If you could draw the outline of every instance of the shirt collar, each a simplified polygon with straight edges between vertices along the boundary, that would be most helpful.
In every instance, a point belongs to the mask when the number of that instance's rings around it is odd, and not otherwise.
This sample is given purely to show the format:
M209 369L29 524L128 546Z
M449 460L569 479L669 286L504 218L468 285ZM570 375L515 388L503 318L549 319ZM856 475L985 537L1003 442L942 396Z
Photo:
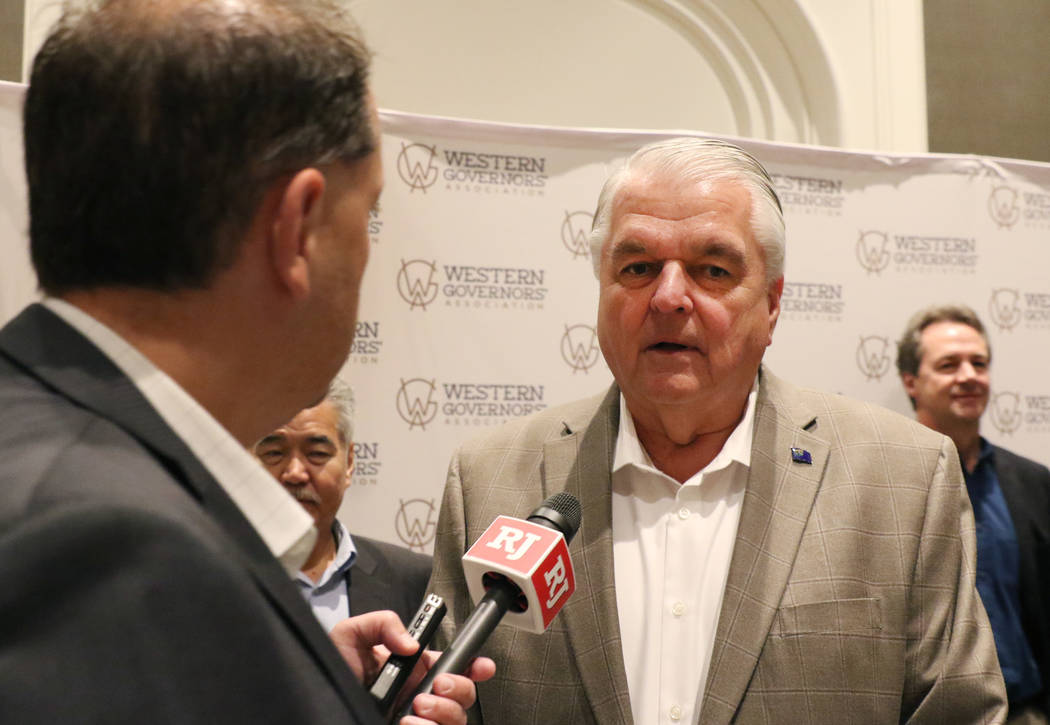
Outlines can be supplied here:
M322 586L335 577L341 576L347 570L353 566L357 558L357 551L351 535L342 522L337 519L333 522L332 531L336 539L337 547L335 556L316 586Z
M347 571L355 564L358 557L355 545L347 529L337 518L332 525L331 532L336 541L336 551L335 555L318 580L314 582L311 578L301 571L296 573L296 579L303 586L311 591L326 590L334 579L342 579Z
M41 303L88 339L124 373L221 486L290 575L298 571L312 549L316 536L312 518L229 432L204 408L172 379L113 330L85 312L63 300L49 297Z
M759 380L757 374L746 403L744 414L715 458L697 474L720 470L727 467L735 460L746 467L750 466L755 414ZM613 463L613 472L629 465L656 471L650 457L638 437L632 416L628 410L625 398L621 391L620 400L619 425ZM686 482L692 482L693 478Z
M983 437L979 437L979 450L978 461L979 463L988 462L994 462L994 446Z

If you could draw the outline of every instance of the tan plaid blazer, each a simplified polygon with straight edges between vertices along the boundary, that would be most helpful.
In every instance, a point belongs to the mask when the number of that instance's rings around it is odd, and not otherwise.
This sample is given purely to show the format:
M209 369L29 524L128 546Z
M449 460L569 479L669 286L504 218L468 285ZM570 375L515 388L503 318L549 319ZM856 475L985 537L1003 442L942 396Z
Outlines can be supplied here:
M879 407L789 385L762 369L751 466L699 719L700 723L987 723L1005 720L1005 695L990 627L974 586L975 528L955 448L946 437ZM471 609L460 562L462 554L498 514L525 517L545 498L563 489L577 496L584 508L582 527L570 546L578 589L545 635L532 635L500 625L483 651L498 662L496 678L479 686L479 700L486 725L631 724L632 720L619 631L612 551L610 474L618 423L619 392L615 385L603 396L553 409L504 426L464 445L451 460L439 523L431 588L449 601L451 617L442 636L448 637ZM792 461L792 446L809 451L812 464Z

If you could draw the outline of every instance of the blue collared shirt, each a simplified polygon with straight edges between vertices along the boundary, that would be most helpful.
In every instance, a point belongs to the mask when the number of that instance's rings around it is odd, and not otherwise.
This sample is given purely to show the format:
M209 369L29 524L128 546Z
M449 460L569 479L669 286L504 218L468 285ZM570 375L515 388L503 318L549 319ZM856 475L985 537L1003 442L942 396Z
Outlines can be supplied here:
M989 617L1009 701L1013 703L1021 702L1037 694L1043 688L1040 675L1022 627L1019 591L1019 547L1013 522L1000 486L995 466L994 448L981 437L978 462L973 472L964 475L976 522L977 554L977 588Z
M296 581L303 595L326 631L330 631L339 621L349 617L348 571L353 566L357 553L350 534L340 520L333 522L332 533L336 537L337 547L336 555L316 584L307 576L300 571L296 576Z

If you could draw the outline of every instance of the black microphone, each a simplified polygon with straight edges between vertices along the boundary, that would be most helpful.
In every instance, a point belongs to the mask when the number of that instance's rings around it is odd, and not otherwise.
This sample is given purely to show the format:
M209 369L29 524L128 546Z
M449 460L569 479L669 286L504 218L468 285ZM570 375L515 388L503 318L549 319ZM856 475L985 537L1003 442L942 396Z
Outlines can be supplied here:
M466 553L463 558L465 574L472 597L478 604L459 629L455 637L413 693L394 721L412 713L412 700L418 694L431 692L435 678L442 673L462 673L506 614L508 623L535 633L543 632L574 590L575 581L567 546L581 525L582 509L576 497L566 492L559 492L542 503L525 521L505 516L498 517Z

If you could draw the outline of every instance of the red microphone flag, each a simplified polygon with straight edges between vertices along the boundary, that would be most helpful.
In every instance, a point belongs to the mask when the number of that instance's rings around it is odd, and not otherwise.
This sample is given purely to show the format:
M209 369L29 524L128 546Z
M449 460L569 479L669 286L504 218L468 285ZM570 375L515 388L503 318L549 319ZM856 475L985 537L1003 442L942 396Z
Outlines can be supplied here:
M559 531L525 520L499 515L464 555L462 562L470 595L476 605L487 591L483 583L486 574L502 575L519 587L527 604L524 611L509 611L502 620L518 628L535 633L542 633L575 589L575 579L566 541Z

